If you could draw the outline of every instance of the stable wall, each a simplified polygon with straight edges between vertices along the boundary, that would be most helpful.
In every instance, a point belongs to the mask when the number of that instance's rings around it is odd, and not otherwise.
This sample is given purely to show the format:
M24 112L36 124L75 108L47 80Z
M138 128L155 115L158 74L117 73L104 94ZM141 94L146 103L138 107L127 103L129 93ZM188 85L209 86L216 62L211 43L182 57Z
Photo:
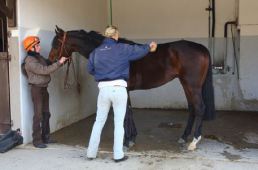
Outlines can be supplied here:
M241 36L239 41L239 35L234 27L233 32L236 38L236 53L238 60L240 56L239 72L240 78L238 80L237 70L237 66L234 58L234 54L230 28L228 30L228 42L227 59L226 63L230 71L225 74L220 74L218 70L214 70L214 82L216 109L223 110L257 110L258 106L258 91L254 89L258 81L252 77L258 70L255 66L257 58L256 50L257 48L257 39L253 33L257 32L257 25L249 26L255 21L257 21L257 1L253 0L239 0L216 0L216 22L214 43L215 41L214 50L211 54L215 64L219 64L223 62L223 58L225 54L224 24L228 21L235 21L238 17L238 8L240 5L240 15L239 19L241 23L245 21L245 25L240 25ZM112 15L113 24L118 26L122 36L140 43L145 43L154 40L160 43L175 41L181 39L186 39L200 43L208 47L209 42L208 35L208 12L204 10L209 6L209 1L197 0L192 1L188 0L165 0L159 1L139 0L112 0ZM139 90L131 92L131 96L133 107L140 108L186 108L187 104L183 90L177 79L166 84L161 87L149 90ZM248 39L242 34L252 34ZM240 46L240 52L238 49Z
M10 38L11 46L9 50L12 56L12 59L10 63L10 80L11 102L11 115L14 122L13 129L17 128L21 128L25 144L31 140L32 129L33 107L28 84L25 76L21 74L20 66L24 59L26 54L22 46L22 40L29 35L36 35L40 37L42 50L41 54L47 58L50 50L52 40L55 34L54 31L56 25L66 30L81 29L102 31L107 24L107 2L100 0L90 1L92 0L76 0L72 1L66 0L46 0L42 1L38 0L17 0L17 6L18 10L17 14L18 22L18 27L11 30L12 35ZM71 89L64 90L63 84L65 72L65 67L61 68L52 75L52 80L48 88L50 95L50 111L52 115L50 123L51 129L52 132L65 126L84 118L93 113L95 113L96 107L96 99L97 91L96 87L93 87L94 81L86 72L85 65L86 61L76 54L74 54L76 58L76 65L77 75L79 78L83 78L81 85L81 92L78 93L74 84ZM70 77L71 82L73 77Z
M240 61L239 65L240 69L240 86L243 92L243 96L246 100L257 104L258 94L257 83L258 85L258 77L256 76L258 71L257 65L258 61L258 56L257 52L258 44L258 10L257 12L258 6L258 1L254 0L239 0L239 26L241 39L240 44ZM247 68L249 69L244 69Z
M118 26L122 35L128 38L139 39L148 39L153 38L157 39L184 38L208 38L208 13L205 9L209 4L209 0L163 0L159 1L151 0L112 0L112 8L113 24ZM224 29L224 22L235 19L236 8L236 0L216 0L216 6L217 10L216 17L216 37L223 37Z

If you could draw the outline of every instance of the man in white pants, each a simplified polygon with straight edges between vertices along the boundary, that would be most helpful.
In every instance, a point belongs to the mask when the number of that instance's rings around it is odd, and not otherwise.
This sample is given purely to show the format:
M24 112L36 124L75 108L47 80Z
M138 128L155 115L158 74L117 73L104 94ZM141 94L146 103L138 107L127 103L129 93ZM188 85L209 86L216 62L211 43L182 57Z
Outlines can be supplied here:
M114 154L114 161L118 162L126 160L128 157L124 155L123 149L124 127L124 119L126 111L127 98L128 98L126 89L127 85L127 81L129 77L129 69L130 61L136 60L141 58L149 52L153 52L157 49L157 45L154 41L149 44L141 45L133 45L118 43L119 34L118 29L114 26L108 26L104 33L106 37L102 44L91 53L89 59L88 65L88 69L89 73L93 75L98 83L99 91L97 106L97 114L95 122L93 127L87 152L87 156L90 160L96 158L100 140L102 130L107 118L110 107L113 106L114 114L114 144L113 148Z

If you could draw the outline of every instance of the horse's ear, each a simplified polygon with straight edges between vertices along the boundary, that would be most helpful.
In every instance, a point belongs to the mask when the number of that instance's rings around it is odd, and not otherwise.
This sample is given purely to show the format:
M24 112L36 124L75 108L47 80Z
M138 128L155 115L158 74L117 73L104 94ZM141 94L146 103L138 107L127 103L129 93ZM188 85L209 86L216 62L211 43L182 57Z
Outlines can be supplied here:
M58 35L63 36L64 32L64 30L60 28L56 25L55 33Z
M59 32L64 32L64 30L60 28L56 25L56 30Z
M55 31L56 35L58 35L58 32L56 28Z

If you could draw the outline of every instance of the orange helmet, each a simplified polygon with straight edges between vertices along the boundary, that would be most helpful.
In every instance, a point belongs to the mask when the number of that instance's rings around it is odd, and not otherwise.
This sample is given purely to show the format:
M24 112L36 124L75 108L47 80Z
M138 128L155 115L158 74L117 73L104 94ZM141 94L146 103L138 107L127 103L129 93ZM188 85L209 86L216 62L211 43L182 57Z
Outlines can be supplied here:
M32 49L35 45L40 43L40 41L39 37L35 36L29 36L25 38L23 42L24 48L27 52L28 51Z

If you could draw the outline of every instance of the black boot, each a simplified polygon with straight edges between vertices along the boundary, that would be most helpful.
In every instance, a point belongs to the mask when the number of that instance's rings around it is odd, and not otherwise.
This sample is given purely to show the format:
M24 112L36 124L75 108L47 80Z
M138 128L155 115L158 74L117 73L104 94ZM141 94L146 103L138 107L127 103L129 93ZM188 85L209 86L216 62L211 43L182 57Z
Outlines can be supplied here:
M42 125L42 139L43 143L47 144L56 143L58 142L54 141L56 140L50 139L50 130L49 121L51 114L48 112L43 112Z
M49 136L47 139L46 137L43 141L44 144L52 144L57 143L57 141L53 139L52 140Z
M48 148L46 147L48 146L43 143L37 143L39 144L34 144L33 143L34 147L39 148Z
M119 159L114 159L114 160L116 163L124 161L128 159L128 156L124 156L123 158Z

